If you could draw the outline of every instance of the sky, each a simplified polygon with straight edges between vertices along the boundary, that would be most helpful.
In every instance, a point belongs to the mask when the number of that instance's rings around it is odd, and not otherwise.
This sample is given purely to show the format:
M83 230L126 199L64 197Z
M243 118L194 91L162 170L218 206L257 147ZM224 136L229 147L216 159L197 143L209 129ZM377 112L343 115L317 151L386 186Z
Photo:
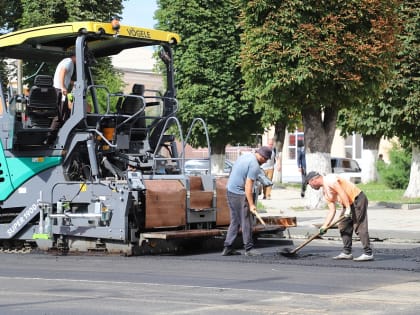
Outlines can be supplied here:
M128 25L143 27L148 28L153 28L156 23L153 19L154 13L157 8L157 4L155 0L127 0L122 2L124 7L122 17L121 24Z
M156 0L129 0L123 2L124 9L123 10L121 24L126 25L148 28L153 28L156 23L153 18L155 10L157 9L157 5ZM134 49L126 50L117 55L113 56L112 61L113 65L121 69L128 68L138 70L152 71L155 62L152 56L153 52L153 49L141 48Z

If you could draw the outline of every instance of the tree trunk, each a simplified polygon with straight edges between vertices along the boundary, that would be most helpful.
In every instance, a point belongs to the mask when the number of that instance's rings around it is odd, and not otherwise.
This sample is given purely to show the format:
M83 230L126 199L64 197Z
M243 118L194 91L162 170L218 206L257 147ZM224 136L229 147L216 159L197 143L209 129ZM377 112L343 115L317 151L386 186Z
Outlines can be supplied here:
M310 107L304 108L302 111L302 116L304 128L304 134L306 165L306 172L315 171L319 172L321 174L326 174L331 173L331 148L336 128L338 110L334 106L331 108L327 108L323 111ZM312 189L308 186L305 196L307 197L306 208L319 208L324 207L325 203L322 197L322 190L317 191Z
M305 142L305 153L314 153L318 152L330 154L332 144L336 128L338 110L335 108L327 108L323 111L312 108L304 108L302 111L302 116L304 128ZM309 168L313 166L310 164Z
M283 121L279 121L275 123L275 135L274 133L275 146L277 153L275 169L273 179L274 182L281 182L282 180L282 151L283 149L287 123Z
M362 174L362 182L367 183L377 181L378 177L376 164L377 162L378 152L380 139L381 137L377 135L363 135L363 159L361 164Z
M410 177L408 186L404 194L404 197L411 198L416 198L420 197L420 148L417 146L413 144L412 147L412 159L410 173Z
M225 157L225 145L220 145L216 144L211 147L211 173L214 174L221 174L223 173Z

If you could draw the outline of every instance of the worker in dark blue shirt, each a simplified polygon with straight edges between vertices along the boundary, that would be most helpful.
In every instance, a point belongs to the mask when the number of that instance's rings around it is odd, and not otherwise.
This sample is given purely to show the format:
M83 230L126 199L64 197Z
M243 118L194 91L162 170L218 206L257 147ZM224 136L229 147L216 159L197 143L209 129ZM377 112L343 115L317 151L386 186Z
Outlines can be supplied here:
M302 199L305 195L306 187L306 168L305 149L303 141L304 140L298 140L298 142L297 163L299 171L301 174L301 195Z

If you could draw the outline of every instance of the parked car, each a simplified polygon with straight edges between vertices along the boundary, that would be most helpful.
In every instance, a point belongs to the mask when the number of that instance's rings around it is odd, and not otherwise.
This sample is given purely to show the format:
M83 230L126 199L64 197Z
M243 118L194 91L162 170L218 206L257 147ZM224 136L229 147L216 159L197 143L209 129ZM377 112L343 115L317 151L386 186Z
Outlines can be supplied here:
M191 159L185 161L185 174L190 175L195 175L208 174L209 170L209 165L210 161L206 159ZM234 163L228 160L225 160L224 165L223 174L227 175L230 174L233 164Z
M199 175L208 174L210 161L205 159L192 159L190 160L186 160L184 166L185 174L190 175Z
M338 174L342 177L354 183L360 183L361 181L361 171L362 171L357 161L349 158L344 158L332 157L331 160L331 164L332 172Z
M205 159L193 159L185 161L185 175L199 175L208 174L209 170L209 165L210 161ZM255 182L255 188L256 196L261 195L263 190L263 186L272 186L273 182L268 179L262 169L260 169L261 171L258 178ZM233 162L229 160L225 160L224 164L223 175L229 175L231 171L233 166Z
M231 171L233 166L233 162L229 160L225 160L224 165L223 173L226 174L230 174Z

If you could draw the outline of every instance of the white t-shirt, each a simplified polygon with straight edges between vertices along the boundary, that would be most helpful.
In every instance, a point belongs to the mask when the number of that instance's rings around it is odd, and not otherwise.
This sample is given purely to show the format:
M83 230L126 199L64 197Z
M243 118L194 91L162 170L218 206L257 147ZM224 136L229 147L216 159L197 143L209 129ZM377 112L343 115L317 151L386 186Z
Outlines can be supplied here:
M272 154L270 158L266 162L261 165L261 168L264 170L273 169L275 165L276 150L274 149L272 149Z
M54 76L54 87L58 89L62 89L63 87L61 86L60 77L60 73L62 69L66 69L66 71L64 79L64 84L67 89L70 87L71 79L73 74L74 68L74 64L71 58L70 57L62 60L57 66Z

